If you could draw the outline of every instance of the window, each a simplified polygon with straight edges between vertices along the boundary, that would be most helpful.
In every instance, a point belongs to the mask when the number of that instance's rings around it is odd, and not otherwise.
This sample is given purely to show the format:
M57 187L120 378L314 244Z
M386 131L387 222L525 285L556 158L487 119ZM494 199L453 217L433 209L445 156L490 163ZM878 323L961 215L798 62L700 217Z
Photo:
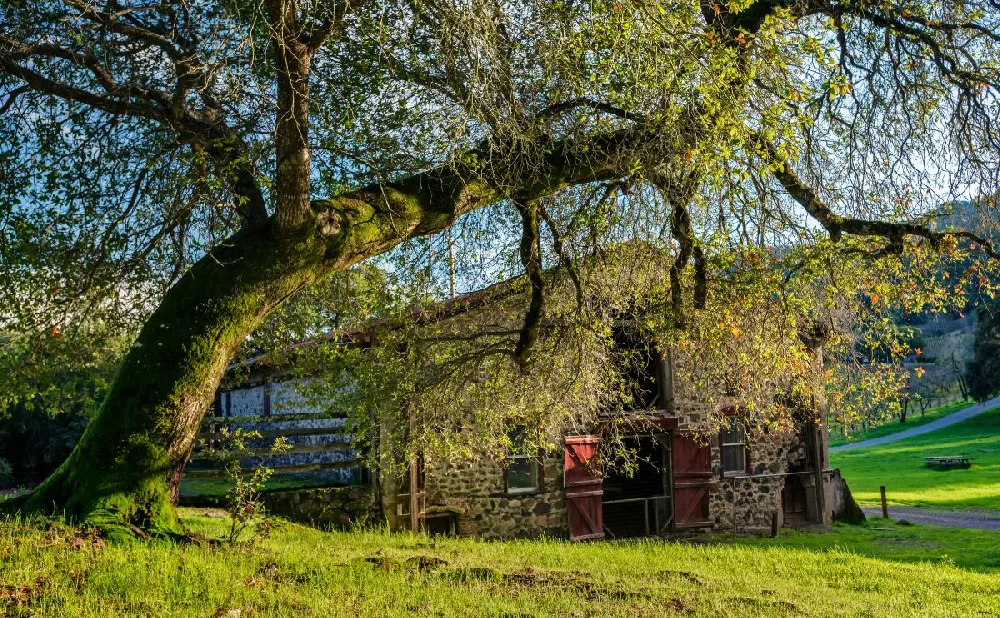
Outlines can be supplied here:
M505 479L505 492L510 493L523 493L537 491L540 485L538 455L529 454L525 436L526 429L522 426L518 426L509 432L508 436L510 440L511 446L506 462Z
M721 432L721 453L723 473L742 473L746 471L746 451L744 426L740 422L732 421L729 428L724 428Z

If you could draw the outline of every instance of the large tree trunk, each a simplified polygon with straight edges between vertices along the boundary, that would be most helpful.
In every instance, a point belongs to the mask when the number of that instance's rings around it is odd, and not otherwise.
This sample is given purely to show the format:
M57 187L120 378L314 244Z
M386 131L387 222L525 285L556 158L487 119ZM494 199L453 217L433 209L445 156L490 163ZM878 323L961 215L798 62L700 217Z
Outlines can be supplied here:
M175 484L191 453L203 417L237 348L274 307L310 282L384 252L407 239L446 230L460 215L505 198L487 179L461 166L447 166L422 172L396 182L369 186L326 200L312 201L310 211L290 222L275 216L229 239L196 264L166 295L124 360L107 397L66 462L32 493L1 503L0 511L37 511L63 513L73 519L131 535L138 529L169 535L179 530L171 498L171 479ZM652 133L642 127L625 129L579 142L553 142L544 149L546 155L519 181L523 198L529 201L571 185L620 177L633 160L626 155L648 141ZM472 159L504 161L504 149L474 150Z
M149 532L170 534L179 531L171 498L171 478L175 483L195 444L200 424L227 367L240 344L275 306L322 273L326 239L317 234L276 241L272 220L237 235L197 263L168 293L146 324L125 359L105 399L69 458L35 491L4 507L28 511L58 511L77 521L92 523L110 531L140 528Z

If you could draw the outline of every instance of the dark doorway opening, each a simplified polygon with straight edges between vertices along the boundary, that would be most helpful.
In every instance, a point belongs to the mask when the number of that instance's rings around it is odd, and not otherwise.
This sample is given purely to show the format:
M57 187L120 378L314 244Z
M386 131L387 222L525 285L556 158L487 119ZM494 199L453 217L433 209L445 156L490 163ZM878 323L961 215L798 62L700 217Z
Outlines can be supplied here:
M612 538L622 538L661 535L669 532L672 518L670 492L670 466L669 441L665 434L629 437L624 440L625 447L635 452L636 467L630 477L623 471L607 470L603 485L603 512L605 533Z
M781 497L782 501L783 519L784 525L789 526L797 526L806 524L809 520L808 516L807 497L807 491L801 480L798 476L792 475L786 477Z

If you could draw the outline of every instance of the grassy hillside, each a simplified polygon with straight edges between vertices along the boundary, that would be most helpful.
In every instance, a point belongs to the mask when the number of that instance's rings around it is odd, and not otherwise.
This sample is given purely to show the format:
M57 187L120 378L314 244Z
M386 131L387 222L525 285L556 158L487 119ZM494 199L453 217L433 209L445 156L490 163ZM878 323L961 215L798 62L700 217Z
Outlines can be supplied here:
M858 432L846 437L832 432L829 443L831 447L894 434L932 422L959 410L976 404L971 401L958 401L926 410L923 415L916 411L911 410L905 423L901 423L898 418L865 432Z
M861 503L874 504L879 501L879 485L887 486L887 499L890 504L930 507L1000 509L1000 409L996 409L955 425L937 431L888 444L849 451L831 453L831 465L840 468L856 499ZM971 469L936 470L924 467L922 457L936 455L962 455L975 458Z
M937 529L909 527L900 538L895 531L839 528L818 538L792 534L775 542L748 538L721 545L701 536L698 544L655 541L575 544L563 541L488 542L414 537L373 532L327 533L292 525L280 528L258 548L142 542L109 546L72 528L0 523L0 614L11 616L183 616L240 618L270 616L481 616L505 617L552 616L671 616L974 616L1000 614L1000 591L995 574L963 570L941 554L953 552L937 545ZM186 510L187 525L203 534L220 535L226 522ZM951 539L966 549L977 542L1000 547L1000 535L956 530L964 539ZM854 549L888 555L905 545L909 553L897 561L866 557ZM1000 555L991 559L1000 568Z

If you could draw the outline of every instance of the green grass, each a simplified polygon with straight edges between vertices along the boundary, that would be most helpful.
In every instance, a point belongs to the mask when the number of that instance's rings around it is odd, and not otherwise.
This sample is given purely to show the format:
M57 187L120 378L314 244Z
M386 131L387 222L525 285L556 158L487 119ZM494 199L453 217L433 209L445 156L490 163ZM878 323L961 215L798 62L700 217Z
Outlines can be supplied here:
M194 500L198 498L211 499L224 497L234 484L231 480L225 477L208 477L206 478L186 478L182 480L180 490L182 499ZM267 480L266 491L280 491L331 486L331 480L320 476L286 475L279 473L275 473Z
M720 541L760 547L777 546L814 552L845 551L862 556L886 560L915 563L926 562L949 562L961 568L985 572L1000 573L1000 532L933 526L911 525L897 525L893 519L869 518L864 526L834 524L827 532L809 532L785 529L777 539L730 536L720 536Z
M257 548L200 544L180 545L151 541L108 546L72 528L0 521L0 616L178 616L259 618L265 616L484 616L498 617L557 616L837 616L976 616L1000 614L1000 590L996 573L970 571L942 555L961 554L976 543L1000 546L998 535L973 531L951 531L946 539L939 530L916 526L894 534L865 528L835 527L830 533L814 537L792 532L776 540L740 538L724 544L711 541L720 537L698 537L694 543L656 541L591 543L556 541L491 542L392 535L377 532L327 533L294 525L282 526ZM190 529L219 537L226 522L188 509L182 513Z
M840 468L856 499L863 504L879 503L879 485L887 486L887 502L892 505L926 507L1000 509L1000 407L951 426L936 431L887 444L854 450L831 453L831 465ZM972 467L968 469L939 470L924 467L922 457L936 455L962 455L974 458Z
M894 419L868 431L853 433L846 437L839 434L830 436L829 445L832 447L890 435L927 424L962 409L975 405L973 401L959 401L926 410L923 415L912 411L908 414L906 423L901 423L898 419Z

